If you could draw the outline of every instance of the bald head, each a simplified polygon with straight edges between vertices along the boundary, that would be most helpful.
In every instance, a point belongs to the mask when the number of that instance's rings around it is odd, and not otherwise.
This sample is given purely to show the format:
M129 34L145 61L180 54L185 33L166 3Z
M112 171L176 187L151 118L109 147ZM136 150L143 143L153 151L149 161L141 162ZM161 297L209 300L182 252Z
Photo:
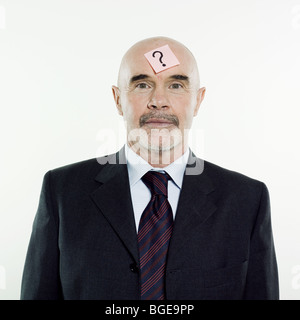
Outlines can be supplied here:
M166 37L155 37L140 41L132 46L125 54L121 63L118 80L118 87L112 85L112 90L118 111L126 123L127 135L127 144L147 161L148 153L155 152L155 157L160 159L159 164L151 157L151 165L162 166L162 152L169 154L173 161L184 153L188 147L187 141L188 131L191 127L193 119L197 114L205 93L205 88L200 88L199 75L196 60L190 51L184 45L177 41ZM166 45L167 44L180 63L165 69L160 72L156 73L146 58L144 54Z
M182 68L183 68L189 73L189 77L194 85L196 89L200 87L199 73L196 60L190 50L185 46L181 43L173 39L166 37L152 37L140 41L131 46L125 54L121 62L118 78L118 87L122 90L128 85L129 75L133 73L139 74L144 72L141 72L148 67L149 72L150 66L144 55L146 53L161 46L168 45L172 51L178 59ZM136 69L141 68L141 71Z

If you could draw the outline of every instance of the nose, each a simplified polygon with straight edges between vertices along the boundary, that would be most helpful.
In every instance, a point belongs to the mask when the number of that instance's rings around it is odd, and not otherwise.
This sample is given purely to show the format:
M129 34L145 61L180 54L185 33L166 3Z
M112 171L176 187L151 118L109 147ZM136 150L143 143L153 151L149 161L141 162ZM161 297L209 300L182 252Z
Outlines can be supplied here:
M168 109L170 106L170 104L167 96L166 93L163 88L155 88L152 93L148 103L147 108L152 110L157 109Z

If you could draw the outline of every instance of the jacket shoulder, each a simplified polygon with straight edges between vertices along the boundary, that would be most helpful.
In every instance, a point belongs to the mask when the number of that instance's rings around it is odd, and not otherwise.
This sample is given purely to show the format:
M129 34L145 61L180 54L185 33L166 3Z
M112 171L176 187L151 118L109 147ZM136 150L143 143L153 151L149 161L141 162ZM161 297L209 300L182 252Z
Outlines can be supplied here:
M97 158L92 158L90 159L84 160L69 164L64 165L59 167L54 168L48 171L52 172L51 173L60 175L62 174L78 172L83 171L88 171L94 169L92 168L96 168L100 169L100 166L97 160Z
M222 201L225 199L229 200L230 199L234 201L239 207L248 212L257 212L257 208L259 208L262 197L266 197L269 198L269 193L267 188L264 182L258 180L236 171L230 170L219 166L209 162L205 162L204 167L204 171L212 182L215 187L215 191L212 196L218 201Z
M116 157L117 153L97 158L93 158L69 164L49 170L45 175L45 178L51 177L52 183L59 185L64 185L64 189L65 188L72 185L72 187L81 186L92 183L101 170L103 170L108 164L112 163Z
M228 187L231 189L255 189L259 188L266 187L263 181L253 178L248 176L242 173L225 168L212 163L205 160L204 165L204 169L209 177L214 181L214 183L218 184L224 187Z

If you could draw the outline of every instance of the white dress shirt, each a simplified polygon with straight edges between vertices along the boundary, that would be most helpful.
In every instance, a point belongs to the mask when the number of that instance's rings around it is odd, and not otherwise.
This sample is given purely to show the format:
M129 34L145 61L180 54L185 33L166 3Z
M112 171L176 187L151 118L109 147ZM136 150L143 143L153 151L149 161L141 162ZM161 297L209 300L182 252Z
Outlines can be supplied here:
M127 164L129 179L130 189L135 219L136 228L138 232L139 221L144 210L151 199L151 192L141 179L145 173L151 170L157 171L162 173L167 172L172 179L168 181L168 199L172 209L174 220L176 212L184 174L189 154L189 149L178 159L169 165L163 168L155 168L138 155L126 144L125 147L125 153L127 160Z

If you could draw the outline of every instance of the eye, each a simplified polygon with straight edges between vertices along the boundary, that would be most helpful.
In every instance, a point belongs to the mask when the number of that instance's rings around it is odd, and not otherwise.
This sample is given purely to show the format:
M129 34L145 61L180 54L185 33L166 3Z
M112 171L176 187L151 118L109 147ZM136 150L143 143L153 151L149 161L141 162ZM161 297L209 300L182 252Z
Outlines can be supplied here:
M136 88L143 89L147 89L151 87L146 83L140 83L136 85Z
M179 89L183 88L183 85L179 83L174 83L170 85L170 88L173 89Z

